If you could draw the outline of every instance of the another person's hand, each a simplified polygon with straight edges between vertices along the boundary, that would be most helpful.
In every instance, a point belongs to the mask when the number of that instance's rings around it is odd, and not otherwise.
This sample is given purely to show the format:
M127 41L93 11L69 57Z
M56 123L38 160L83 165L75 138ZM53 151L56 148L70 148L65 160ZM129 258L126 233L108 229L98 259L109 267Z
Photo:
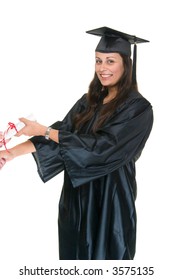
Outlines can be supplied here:
M3 132L0 131L0 149L3 145L2 140L3 142Z

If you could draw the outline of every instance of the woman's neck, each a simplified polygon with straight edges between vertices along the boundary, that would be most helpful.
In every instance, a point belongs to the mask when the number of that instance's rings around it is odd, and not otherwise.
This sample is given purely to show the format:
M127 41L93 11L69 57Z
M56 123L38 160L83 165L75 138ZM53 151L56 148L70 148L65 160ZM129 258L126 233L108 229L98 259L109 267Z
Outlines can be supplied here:
M104 98L103 103L104 104L109 102L115 98L117 94L117 89L115 87L111 88L113 87L109 88L108 89L108 95Z

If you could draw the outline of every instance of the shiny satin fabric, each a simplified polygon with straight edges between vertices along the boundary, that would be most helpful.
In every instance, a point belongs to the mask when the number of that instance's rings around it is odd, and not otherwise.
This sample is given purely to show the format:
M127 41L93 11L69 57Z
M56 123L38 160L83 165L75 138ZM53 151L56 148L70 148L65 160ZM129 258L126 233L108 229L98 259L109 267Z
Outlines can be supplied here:
M36 151L33 155L37 164L39 174L44 183L64 170L64 182L59 204L59 216L58 220L59 234L59 245L60 259L66 260L70 260L74 259L79 260L126 260L133 259L135 255L136 245L136 213L135 204L136 194L135 161L139 158L152 129L153 119L153 113L151 104L141 95L136 92L132 92L129 97L115 112L111 118L97 133L93 134L90 129L92 125L97 117L98 111L93 118L80 132L74 131L72 120L76 112L84 111L87 106L86 94L76 103L67 115L62 122L57 122L52 125L53 128L59 129L59 145L52 141L48 141L41 137L34 137L30 139L36 147Z

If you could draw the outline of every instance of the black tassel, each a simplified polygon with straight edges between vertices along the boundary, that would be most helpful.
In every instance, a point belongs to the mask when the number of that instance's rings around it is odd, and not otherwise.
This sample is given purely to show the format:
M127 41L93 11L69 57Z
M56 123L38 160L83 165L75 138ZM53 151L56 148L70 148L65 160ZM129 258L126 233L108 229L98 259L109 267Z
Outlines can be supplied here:
M137 45L135 42L133 52L133 62L132 77L132 81L133 85L136 85L137 83L136 71L137 59Z

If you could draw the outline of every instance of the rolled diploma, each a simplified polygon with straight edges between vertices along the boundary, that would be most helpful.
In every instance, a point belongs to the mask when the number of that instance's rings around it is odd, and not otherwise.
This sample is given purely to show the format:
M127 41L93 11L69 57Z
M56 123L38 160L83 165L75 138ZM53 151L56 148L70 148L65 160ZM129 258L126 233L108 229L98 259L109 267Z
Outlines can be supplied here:
M25 125L23 122L19 122L15 125L16 129L15 128L12 128L12 129L11 128L5 133L5 138L7 140L11 138L16 134L17 134L17 131L19 132ZM36 120L33 114L31 114L26 117L26 119L31 120L31 121L36 121ZM17 128L17 131L16 131Z

